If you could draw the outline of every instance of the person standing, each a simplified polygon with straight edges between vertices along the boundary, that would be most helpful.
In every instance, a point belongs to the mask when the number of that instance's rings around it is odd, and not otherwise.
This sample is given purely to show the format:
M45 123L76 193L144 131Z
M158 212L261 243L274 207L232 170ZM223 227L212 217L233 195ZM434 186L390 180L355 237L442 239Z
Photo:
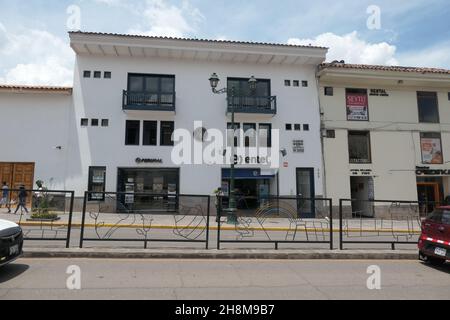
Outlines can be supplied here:
M8 209L8 213L11 213L10 205L9 200L9 187L6 182L3 182L2 191L2 196L0 200L0 209L4 204L7 209Z
M26 203L27 193L23 184L22 186L20 186L18 194L18 204L14 214L17 214L18 211L21 207L28 215L28 211L26 207Z

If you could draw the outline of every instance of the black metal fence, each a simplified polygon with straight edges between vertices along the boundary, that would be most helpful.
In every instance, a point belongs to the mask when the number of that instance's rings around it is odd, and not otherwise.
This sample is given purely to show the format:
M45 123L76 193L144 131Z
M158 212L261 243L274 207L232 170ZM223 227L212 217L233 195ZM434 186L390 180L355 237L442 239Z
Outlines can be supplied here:
M152 243L164 242L177 243L203 243L207 249L209 248L210 216L210 196L194 195L177 195L141 193L111 193L85 192L83 206L79 247L82 248L86 242L123 242L127 243L138 242L142 243L145 249Z
M393 250L399 245L417 245L421 230L421 221L440 204L433 202L402 201L390 200L367 200L341 199L339 203L339 219L340 241L340 249L343 250L345 244L362 245L367 249L369 244L372 248L377 248L381 245L390 245Z
M7 200L6 211L2 218L19 224L23 231L25 241L58 241L65 242L66 249L70 247L70 241L72 229L73 210L74 202L74 192L63 190L31 190L11 189Z
M280 245L305 244L326 244L333 251L333 230L332 199L310 199L295 197L269 197L259 204L257 208L250 209L244 205L244 209L238 209L236 213L232 215L221 208L222 202L220 198L215 202L220 206L217 210L218 214L217 220L217 249L221 250L222 244L245 244L253 246L257 244L272 244L277 251Z

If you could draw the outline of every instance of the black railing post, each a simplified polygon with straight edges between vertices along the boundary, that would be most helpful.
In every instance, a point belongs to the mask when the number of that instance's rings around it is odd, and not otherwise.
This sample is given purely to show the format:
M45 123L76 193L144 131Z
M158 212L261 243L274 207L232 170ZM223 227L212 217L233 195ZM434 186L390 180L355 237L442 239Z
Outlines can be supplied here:
M216 216L218 225L217 230L217 250L220 250L221 229L221 215L222 201L222 197L220 196L216 199L219 201L218 203Z
M71 233L72 223L73 214L74 202L75 193L76 192L72 191L70 193L70 204L69 211L68 226L67 233L66 248L69 248L70 246Z
M329 203L330 223L330 250L334 250L334 238L333 221L333 203L332 199L328 199Z
M340 199L339 202L339 235L340 241L339 239L340 245L340 250L342 250L344 249L343 244L343 199Z
M82 248L83 248L84 232L85 226L85 222L86 210L87 206L88 192L86 191L84 195L83 206L82 217L80 235L80 243L79 247Z
M209 248L209 244L210 228L210 208L211 196L208 196L207 213L206 230L206 250L210 249Z

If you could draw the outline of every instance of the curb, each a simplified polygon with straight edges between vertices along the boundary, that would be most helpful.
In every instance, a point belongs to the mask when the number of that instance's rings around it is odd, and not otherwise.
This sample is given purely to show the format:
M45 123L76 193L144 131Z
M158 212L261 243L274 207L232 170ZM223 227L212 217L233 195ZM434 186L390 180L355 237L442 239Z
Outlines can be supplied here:
M414 250L398 250L394 251L382 250L336 250L332 251L328 250L219 250L140 250L118 249L58 249L36 248L29 248L24 251L23 258L57 258L118 259L183 259L234 260L418 260L418 252Z

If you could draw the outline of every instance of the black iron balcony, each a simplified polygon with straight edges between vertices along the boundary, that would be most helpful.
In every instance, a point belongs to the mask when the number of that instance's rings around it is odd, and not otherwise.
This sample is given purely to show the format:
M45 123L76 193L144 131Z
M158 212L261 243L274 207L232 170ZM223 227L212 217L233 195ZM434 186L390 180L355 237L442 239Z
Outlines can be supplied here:
M175 112L176 108L175 104L176 98L175 92L171 93L165 93L157 92L159 93L145 92L132 92L123 90L123 110L163 111Z
M232 112L234 108L235 113L247 113L262 114L275 115L277 112L277 103L276 96L228 96L228 112Z

